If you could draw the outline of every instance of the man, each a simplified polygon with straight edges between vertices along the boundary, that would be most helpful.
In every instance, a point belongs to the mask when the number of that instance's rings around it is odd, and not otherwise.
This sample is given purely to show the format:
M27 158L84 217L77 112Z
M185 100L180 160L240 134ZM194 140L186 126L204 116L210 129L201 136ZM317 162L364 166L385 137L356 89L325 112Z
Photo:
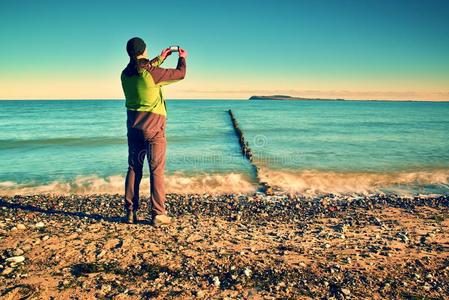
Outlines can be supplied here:
M165 49L159 56L151 60L148 59L146 44L142 39L136 37L128 40L126 49L131 60L121 74L121 81L126 100L127 116L128 160L129 165L125 183L125 199L126 221L130 223L138 222L137 212L139 205L139 186L142 178L143 164L146 155L148 160L150 172L152 215L152 224L157 226L171 223L171 219L167 214L165 206L165 193L164 178L166 143L165 131L167 110L161 87L168 84L184 79L186 71L186 61L187 53L179 47L179 57L176 69L165 69L159 67L171 52L170 48Z

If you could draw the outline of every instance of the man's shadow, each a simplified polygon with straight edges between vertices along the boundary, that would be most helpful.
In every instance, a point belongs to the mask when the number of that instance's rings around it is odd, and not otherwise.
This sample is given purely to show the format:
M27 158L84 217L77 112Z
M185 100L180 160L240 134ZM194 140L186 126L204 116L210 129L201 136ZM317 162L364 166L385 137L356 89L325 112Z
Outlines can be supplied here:
M83 212L69 212L61 210L53 209L46 209L26 204L13 203L3 200L5 199L0 198L0 207L4 207L12 209L20 209L26 211L42 213L48 215L59 215L76 217L83 218L87 218L92 219L98 221L104 221L118 223L126 223L124 218L121 216L104 216L100 214L91 214Z

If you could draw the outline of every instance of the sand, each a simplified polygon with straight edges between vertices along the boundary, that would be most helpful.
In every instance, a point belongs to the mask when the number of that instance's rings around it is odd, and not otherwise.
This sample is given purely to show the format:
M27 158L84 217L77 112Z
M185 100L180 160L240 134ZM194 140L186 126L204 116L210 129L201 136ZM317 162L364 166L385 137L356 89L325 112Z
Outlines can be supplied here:
M148 207L143 203L141 216L144 220L138 224L126 224L121 221L123 199L120 195L58 196L47 195L2 197L0 201L0 299L126 299L330 299L383 299L387 298L424 299L449 299L449 197L423 198L401 198L393 195L339 196L328 195L309 199L289 195L265 196L261 194L245 195L178 195L170 194L167 201L168 210L176 220L171 226L156 228L148 224Z

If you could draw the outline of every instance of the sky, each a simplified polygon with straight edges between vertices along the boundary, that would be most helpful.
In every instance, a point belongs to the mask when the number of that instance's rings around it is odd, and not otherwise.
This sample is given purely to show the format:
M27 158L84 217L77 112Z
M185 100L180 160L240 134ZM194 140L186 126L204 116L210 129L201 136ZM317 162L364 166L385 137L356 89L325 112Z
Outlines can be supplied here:
M119 75L129 60L125 48L128 39L137 35L146 41L150 57L158 55L162 49L171 45L179 45L188 52L186 79L163 89L167 99L244 99L254 95L286 94L293 96L321 98L425 100L449 100L449 1L437 0L224 0L115 1L57 1L35 0L13 1L0 0L0 99L124 99ZM176 67L177 55L173 54L162 67L171 68Z

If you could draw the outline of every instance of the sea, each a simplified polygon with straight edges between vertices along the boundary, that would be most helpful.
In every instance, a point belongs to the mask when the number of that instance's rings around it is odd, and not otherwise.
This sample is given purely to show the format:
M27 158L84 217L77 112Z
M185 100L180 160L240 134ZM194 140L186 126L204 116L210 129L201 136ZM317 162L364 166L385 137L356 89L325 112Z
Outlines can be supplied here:
M294 100L167 100L167 141L166 188L168 193L252 193L260 191L259 181L265 181L277 190L313 197L331 193L336 195L351 194L393 193L406 196L421 195L449 195L449 102ZM123 194L127 163L126 112L123 100L2 100L0 106L0 195L52 193L57 194ZM233 112L253 154L253 164L243 156L228 113L229 108ZM149 192L148 164L145 164L142 194ZM256 175L254 166L260 169Z

